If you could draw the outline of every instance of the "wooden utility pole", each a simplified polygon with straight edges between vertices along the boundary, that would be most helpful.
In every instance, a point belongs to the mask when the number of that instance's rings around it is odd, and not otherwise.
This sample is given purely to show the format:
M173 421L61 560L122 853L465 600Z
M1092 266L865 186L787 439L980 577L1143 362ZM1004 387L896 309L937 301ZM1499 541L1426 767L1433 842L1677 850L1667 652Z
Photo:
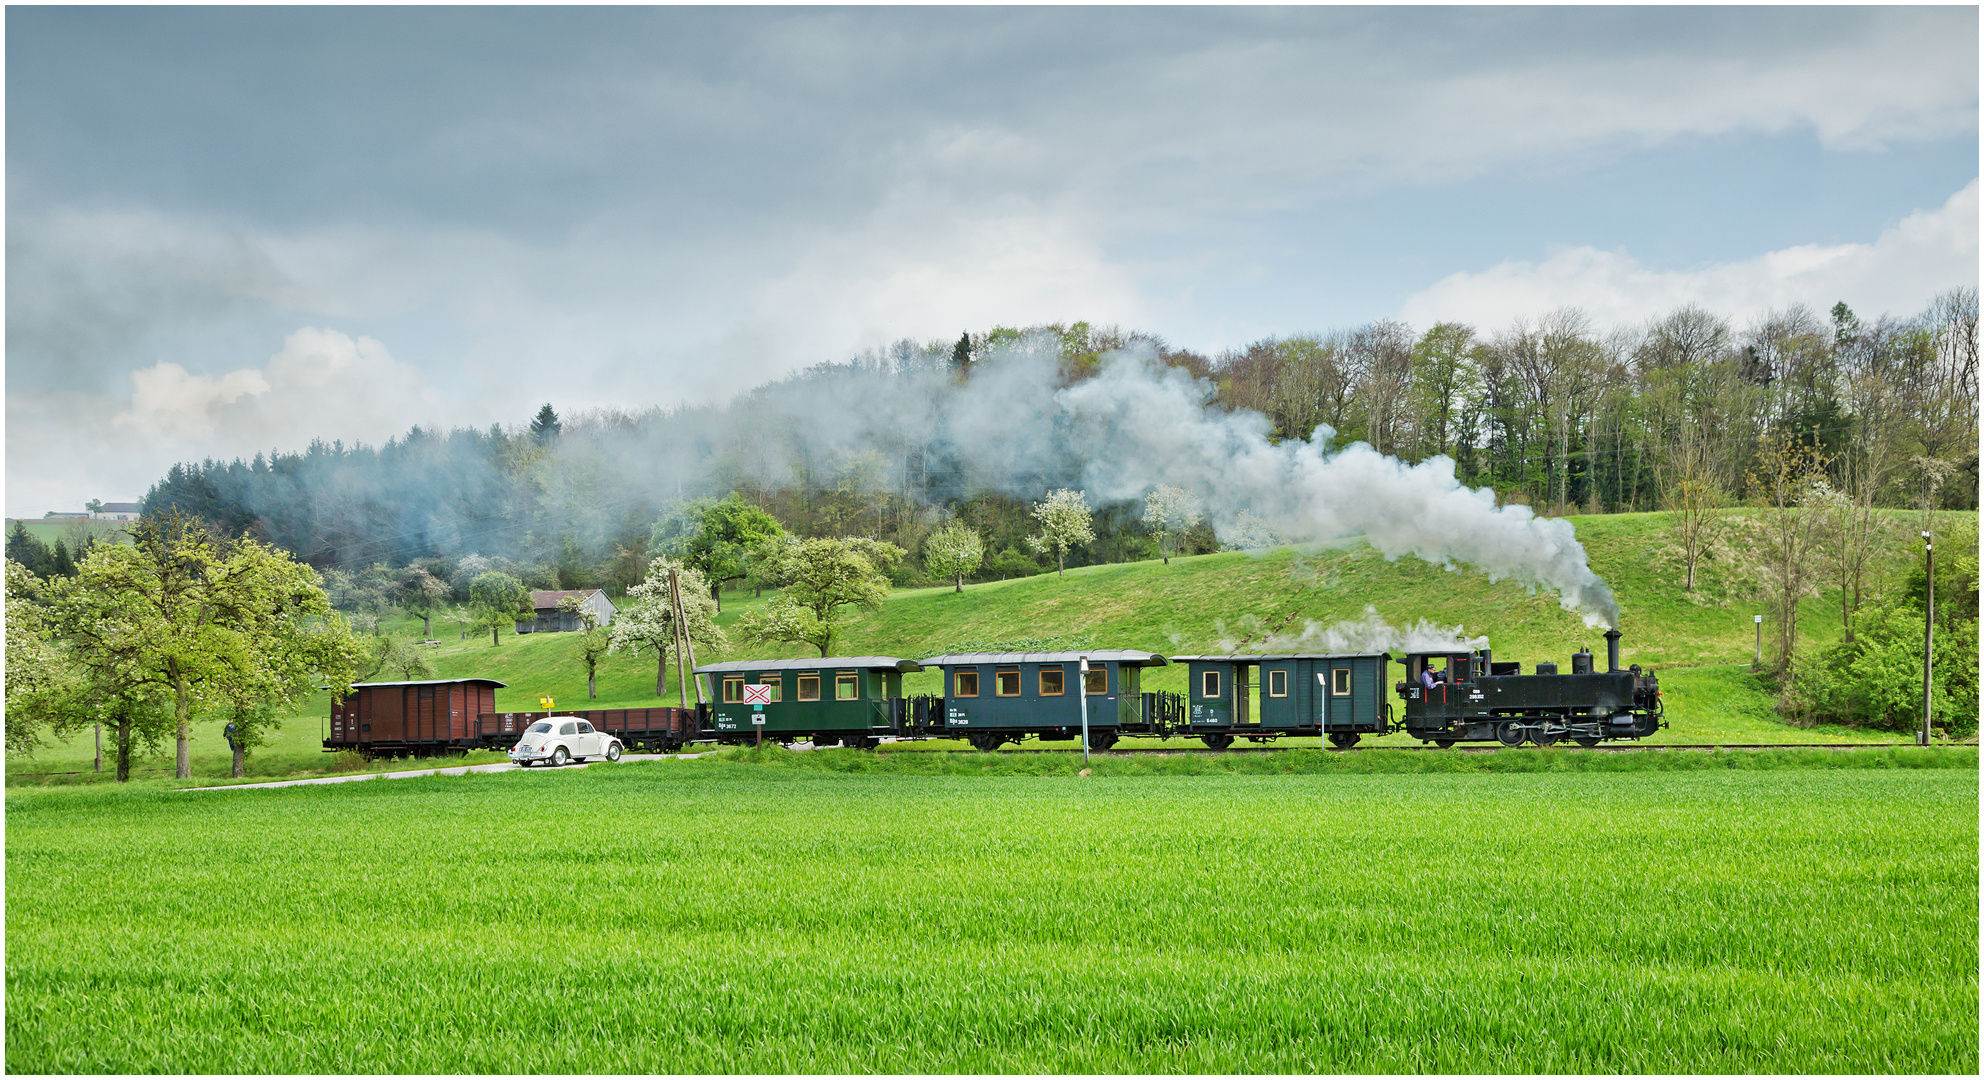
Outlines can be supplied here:
M683 606L680 595L678 571L670 568L668 577L671 603L671 622L677 656L679 701L685 710L688 706L688 688L689 672L685 665L686 651L683 644L686 634L683 618Z
M1927 746L1930 741L1932 716L1931 705L1933 646L1934 591L1932 533L1925 531L1921 534L1925 543L1926 575L1925 610L1925 648L1922 717L1921 729L1918 735L1918 745Z

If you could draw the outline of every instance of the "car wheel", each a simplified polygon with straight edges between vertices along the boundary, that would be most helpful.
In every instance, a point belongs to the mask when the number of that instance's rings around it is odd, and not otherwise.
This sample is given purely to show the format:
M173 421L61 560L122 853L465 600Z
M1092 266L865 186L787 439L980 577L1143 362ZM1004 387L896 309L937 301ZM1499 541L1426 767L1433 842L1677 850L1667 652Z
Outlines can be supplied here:
M554 750L551 760L551 764L555 767L564 765L570 760L568 752L565 747L561 746Z
M606 759L610 762L617 762L620 758L622 754L622 748L620 744L616 742L608 745L605 755Z

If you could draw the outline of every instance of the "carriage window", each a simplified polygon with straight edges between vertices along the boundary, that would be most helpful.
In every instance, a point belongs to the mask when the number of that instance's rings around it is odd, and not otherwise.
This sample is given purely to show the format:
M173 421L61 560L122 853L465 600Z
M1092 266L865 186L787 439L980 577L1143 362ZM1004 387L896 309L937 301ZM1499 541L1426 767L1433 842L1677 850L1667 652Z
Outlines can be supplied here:
M836 679L836 700L852 700L859 697L859 684L858 675L854 673L840 673Z
M797 680L797 700L804 701L816 701L820 699L821 685L821 679L818 674L811 675L798 675Z
M996 696L1018 696L1020 692L1021 680L1020 673L1016 670L1001 670L996 673Z
M1344 696L1351 694L1350 681L1351 669L1343 668L1335 668L1332 672L1332 694L1338 696Z
M743 698L743 681L741 677L723 679L722 700L726 703L740 703Z
M1268 671L1268 689L1270 697L1287 697L1287 674L1285 670L1276 669Z
M772 702L778 702L782 700L782 684L780 676L772 675L765 675L759 677L759 683L770 687L770 697Z
M961 671L956 673L954 696L959 697L978 697L978 673L974 671Z
M1039 689L1042 696L1062 696L1065 692L1065 669L1058 668L1042 668L1039 672Z
M1103 695L1107 693L1107 668L1095 668L1086 673L1084 679L1085 692L1089 695Z
M1210 699L1221 697L1220 673L1214 669L1203 672L1202 679L1202 697Z

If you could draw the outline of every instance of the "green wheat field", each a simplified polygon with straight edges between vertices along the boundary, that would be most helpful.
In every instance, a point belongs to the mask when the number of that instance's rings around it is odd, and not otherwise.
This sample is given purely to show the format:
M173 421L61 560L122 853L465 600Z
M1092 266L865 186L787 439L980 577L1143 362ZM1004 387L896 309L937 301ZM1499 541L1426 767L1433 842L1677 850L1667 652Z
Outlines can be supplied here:
M1976 1072L1978 1068L1978 773L1974 748L1592 755L1542 749L1462 756L1394 751L1104 760L1082 777L1078 755L730 751L707 758L261 791L10 787L6 800L7 1070L14 1072Z

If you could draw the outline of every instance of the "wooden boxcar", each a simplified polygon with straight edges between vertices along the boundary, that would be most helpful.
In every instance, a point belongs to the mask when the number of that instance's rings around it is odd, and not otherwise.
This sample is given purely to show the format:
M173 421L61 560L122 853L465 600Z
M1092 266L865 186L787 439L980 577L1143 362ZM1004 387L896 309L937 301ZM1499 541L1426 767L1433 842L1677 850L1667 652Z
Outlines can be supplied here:
M531 723L552 716L571 716L586 720L594 729L616 736L626 750L666 753L674 753L699 737L698 710L676 707L591 710L566 710L486 714L479 718L483 746L504 750L514 745Z
M924 659L922 665L944 670L942 733L965 738L976 748L987 750L1031 736L1047 741L1078 740L1082 729L1081 708L1086 697L1091 748L1106 749L1123 734L1160 733L1145 713L1140 674L1142 668L1167 664L1163 655L1133 650L1093 650L1085 652L997 653L948 654ZM1077 696L1082 657L1090 663L1085 695Z
M762 739L784 743L810 741L816 746L845 745L873 748L883 736L906 734L901 681L902 674L922 670L916 661L884 656L734 661L696 667L709 701L710 723L715 740L736 745ZM760 704L748 700L747 686L765 686L769 702Z
M353 683L351 696L332 702L329 734L322 742L325 750L358 750L369 755L423 755L456 751L483 745L479 717L494 712L494 691L507 685L492 679L472 679Z
M1241 736L1260 743L1286 736L1324 737L1340 747L1354 746L1363 734L1384 734L1391 722L1385 694L1389 653L1361 654L1241 654L1178 656L1171 659L1188 665L1186 734L1199 736L1209 747L1224 748Z

